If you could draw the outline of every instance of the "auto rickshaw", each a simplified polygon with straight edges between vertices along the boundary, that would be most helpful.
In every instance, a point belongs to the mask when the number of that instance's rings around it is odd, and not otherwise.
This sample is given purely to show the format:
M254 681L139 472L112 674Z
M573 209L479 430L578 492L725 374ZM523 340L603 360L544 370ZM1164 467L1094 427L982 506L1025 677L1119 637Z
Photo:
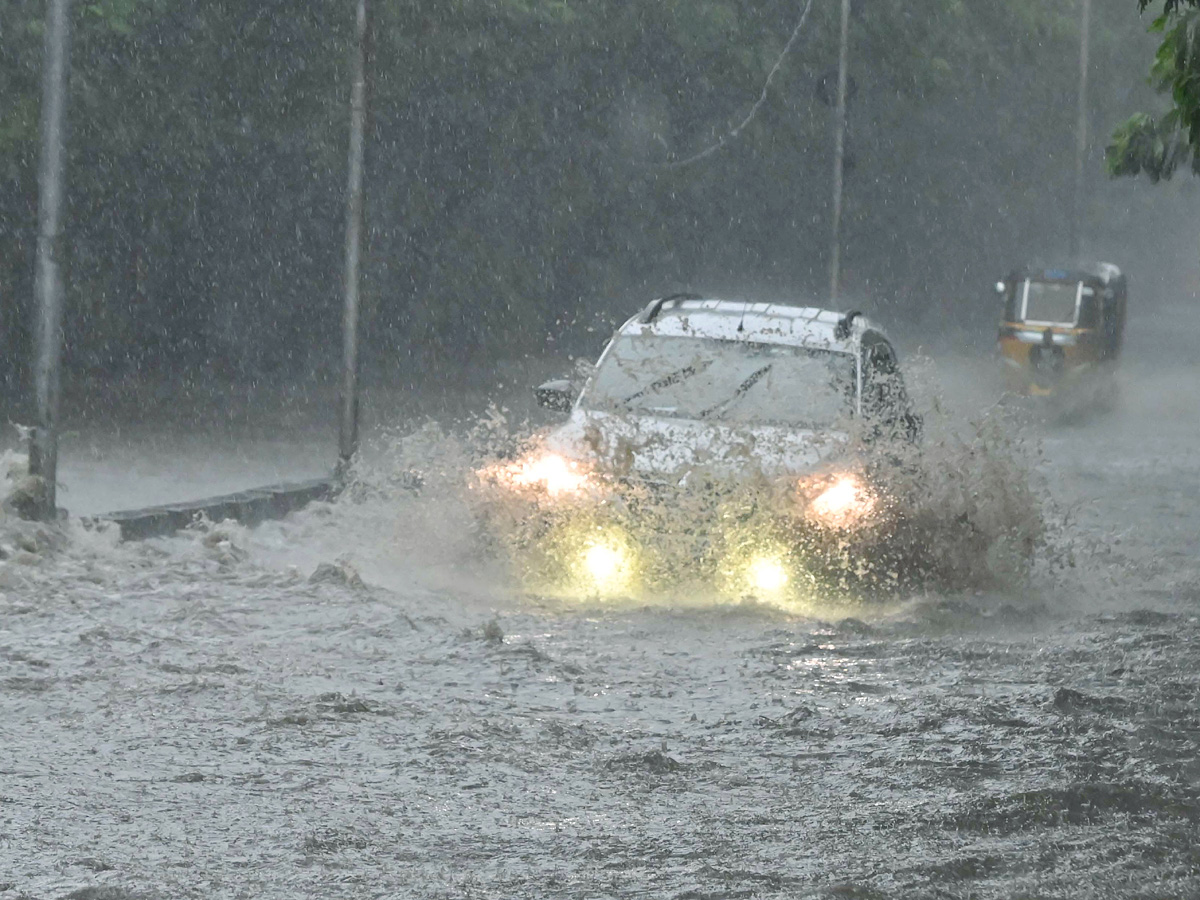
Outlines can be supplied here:
M1004 298L1005 306L998 337L998 350L1003 363L1007 390L1022 396L1106 398L1112 396L1114 371L1121 352L1126 315L1127 280L1118 267L1107 262L1068 268L1029 268L1017 270L996 284L996 291Z

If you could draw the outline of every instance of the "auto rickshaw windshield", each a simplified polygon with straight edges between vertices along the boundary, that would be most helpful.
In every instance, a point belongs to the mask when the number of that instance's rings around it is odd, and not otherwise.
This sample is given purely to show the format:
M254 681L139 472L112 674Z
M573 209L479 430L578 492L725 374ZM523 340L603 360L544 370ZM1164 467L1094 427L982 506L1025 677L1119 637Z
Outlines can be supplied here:
M1079 309L1083 294L1083 284L1079 282L1068 283L1035 281L1028 279L1017 286L1015 301L1017 320L1029 323L1061 325L1075 325L1079 317Z

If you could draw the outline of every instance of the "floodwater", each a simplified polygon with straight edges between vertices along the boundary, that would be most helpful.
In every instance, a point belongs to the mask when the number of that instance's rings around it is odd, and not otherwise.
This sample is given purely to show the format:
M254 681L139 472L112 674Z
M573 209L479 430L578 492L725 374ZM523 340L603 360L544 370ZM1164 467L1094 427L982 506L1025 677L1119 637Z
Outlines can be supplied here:
M1132 330L1119 408L1085 422L1025 425L1043 455L1032 473L1074 562L1007 589L921 595L819 615L755 604L562 602L509 590L495 565L470 558L468 511L453 504L385 503L369 492L252 531L213 525L170 540L124 545L74 525L65 539L7 522L0 573L0 898L251 897L495 897L1182 898L1200 896L1200 428L1197 361L1165 318L1158 332ZM953 417L980 408L988 392L973 364L945 361L933 365ZM431 437L438 468L457 470Z

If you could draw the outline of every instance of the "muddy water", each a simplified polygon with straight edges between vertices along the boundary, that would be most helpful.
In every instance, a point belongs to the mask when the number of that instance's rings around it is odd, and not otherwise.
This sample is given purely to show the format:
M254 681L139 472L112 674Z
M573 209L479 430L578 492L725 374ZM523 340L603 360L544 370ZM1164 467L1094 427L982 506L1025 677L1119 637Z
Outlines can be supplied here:
M1110 415L1068 425L1027 424L1044 449L1037 476L1074 550L1075 566L1005 591L900 598L897 604L816 615L746 604L567 604L506 591L494 570L462 557L463 509L398 506L392 522L379 519L367 497L355 509L322 509L252 534L218 528L151 544L115 546L109 536L74 531L56 551L46 535L9 530L0 579L0 897L974 897L1200 897L1200 590L1196 370L1184 353L1164 364L1147 336L1132 346L1121 406ZM979 405L959 367L941 362L949 407Z

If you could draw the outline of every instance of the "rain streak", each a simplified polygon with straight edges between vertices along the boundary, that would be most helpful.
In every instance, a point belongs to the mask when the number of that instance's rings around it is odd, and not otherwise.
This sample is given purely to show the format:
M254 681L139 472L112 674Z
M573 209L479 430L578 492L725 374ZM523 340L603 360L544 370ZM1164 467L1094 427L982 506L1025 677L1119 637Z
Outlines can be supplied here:
M1189 898L1200 896L1200 393L1196 157L1197 0L928 0L900 5L853 0L512 0L205 3L198 0L8 0L0 15L0 900L361 897L468 898Z

